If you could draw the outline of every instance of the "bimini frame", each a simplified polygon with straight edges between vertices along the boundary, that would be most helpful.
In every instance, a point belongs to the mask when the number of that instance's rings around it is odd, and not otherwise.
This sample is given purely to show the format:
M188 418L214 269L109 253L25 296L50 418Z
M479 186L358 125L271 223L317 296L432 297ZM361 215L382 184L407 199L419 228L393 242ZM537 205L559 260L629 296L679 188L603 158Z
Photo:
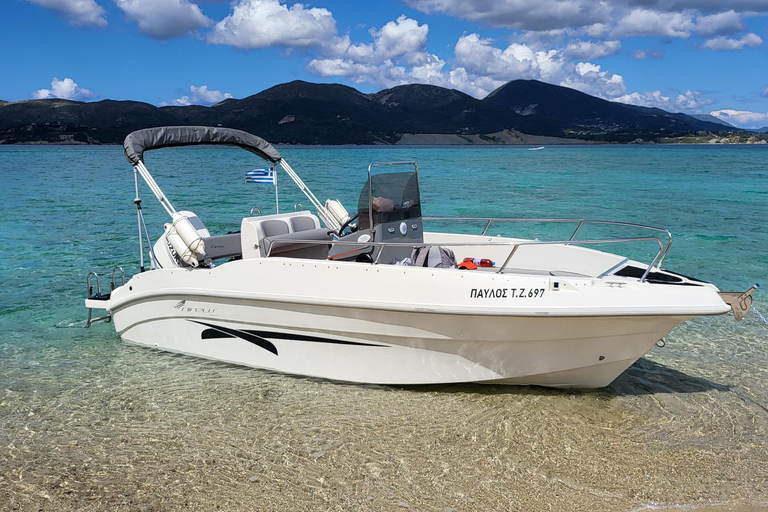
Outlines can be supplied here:
M133 132L126 137L123 145L126 158L134 169L135 195L134 203L137 207L137 217L140 253L141 257L140 266L142 273L144 269L143 235L147 237L151 249L151 242L144 221L139 193L138 176L140 175L167 213L172 217L178 213L150 173L143 161L144 151L161 148L200 145L219 145L236 146L251 152L283 169L305 195L316 209L318 215L330 230L338 230L341 226L334 216L323 205L272 145L263 139L243 131L228 128L197 126L173 126L144 129Z

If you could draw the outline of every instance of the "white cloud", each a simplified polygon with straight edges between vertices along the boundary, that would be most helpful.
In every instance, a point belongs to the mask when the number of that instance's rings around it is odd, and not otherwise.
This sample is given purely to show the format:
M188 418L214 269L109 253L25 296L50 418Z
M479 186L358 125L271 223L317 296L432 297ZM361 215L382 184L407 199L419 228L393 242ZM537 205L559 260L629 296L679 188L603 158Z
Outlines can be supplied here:
M659 60L663 58L663 52L656 50L635 50L631 55L634 59L638 60L653 59Z
M57 98L73 100L85 100L97 98L99 95L91 90L79 87L71 78L66 78L62 80L54 77L51 83L51 89L40 89L31 93L32 99L44 99Z
M370 33L374 40L374 55L377 59L384 60L395 58L409 58L422 59L424 56L429 28L427 24L419 25L417 21L402 15L397 20L388 22L379 30L371 29Z
M723 3L719 0L618 0L593 2L585 0L539 0L534 3L522 0L404 0L407 5L426 13L438 13L484 23L492 26L513 28L524 32L516 35L517 41L539 46L556 37L567 38L582 35L602 41L581 42L576 39L567 44L571 53L567 58L588 60L612 54L611 43L621 44L618 40L629 37L659 37L667 39L687 39L694 35L703 38L712 38L701 44L702 48L716 50L736 50L758 46L763 42L756 34L747 34L740 38L725 38L744 31L743 17L768 14L768 3L764 0L738 0ZM636 52L635 59L649 58L649 53ZM653 53L650 58L660 58L660 53ZM613 41L604 39L610 34Z
M689 37L691 30L704 37L732 34L743 30L742 17L768 12L768 4L763 0L737 0L726 2L719 0L616 0L595 2L587 0L540 0L534 3L527 0L410 0L403 0L407 5L426 13L438 13L478 22L497 27L505 27L529 31L546 31L571 28L578 28L591 37L599 37L610 26L618 26L622 33L637 35L661 35L667 37Z
M601 70L601 66L586 62L579 62L573 67L574 72L569 73L560 83L560 85L572 88L600 98L611 100L621 96L626 92L626 87L622 76L621 75Z
M335 20L331 12L323 8L306 8L300 3L293 4L290 8L276 0L241 0L233 6L230 15L216 24L213 30L208 36L208 43L229 45L244 49L252 49L274 47L300 48L325 45L328 41L337 38Z
M707 40L702 45L703 48L709 49L715 51L728 51L739 50L748 47L752 48L760 46L763 42L760 37L753 33L749 33L739 39L728 38L721 36Z
M445 65L445 61L441 60L437 56L430 54L426 54L426 60L417 66L412 67L410 74L415 80L421 83L427 83L435 85L443 85L445 82L442 71Z
M153 38L163 40L180 37L211 25L213 21L206 17L197 5L186 0L114 0L116 4L126 15L127 19L137 23L140 31Z
M534 79L573 88L592 95L611 100L627 94L623 76L602 69L599 65L586 61L576 62L577 58L597 58L617 53L622 45L617 41L571 41L562 48L538 49L532 44L513 43L503 48L497 47L492 39L482 37L477 34L465 34L459 38L454 48L453 69L446 69L446 62L426 50L428 27L401 15L396 21L387 23L381 30L371 29L373 43L353 45L347 35L323 49L327 56L312 60L307 67L307 71L323 77L342 76L358 83L365 82L385 87L417 82L455 88L480 99L508 81L516 79Z
M407 5L426 13L441 13L492 25L524 30L542 31L570 27L582 27L607 22L610 18L611 7L608 2L593 2L589 0L540 0L534 3L526 0L404 0Z
M583 32L588 36L594 38L599 38L603 37L607 35L610 29L609 25L605 23L596 23L582 28Z
M493 46L492 41L473 35L461 37L456 49L456 68L449 73L450 81L454 87L476 97L482 97L507 81L520 78L535 79L575 89L603 99L637 105L661 108L668 111L699 112L704 107L713 103L711 99L705 98L699 91L690 91L674 96L666 96L659 91L627 93L623 76L602 69L600 65L585 61L573 62L569 60L572 49L567 46L559 50L537 51L526 45L513 44L504 50Z
M579 40L571 40L563 51L567 59L577 60L582 59L589 60L609 56L618 53L621 49L621 41L600 41L596 42Z
M713 100L706 98L698 91L687 91L674 97L666 96L658 91L626 94L616 98L614 100L620 102L634 105L659 108L671 112L698 112L704 107L713 103Z
M506 81L516 78L538 78L542 73L541 61L545 61L550 57L544 52L537 53L527 45L521 44L512 44L503 50L495 46L492 39L482 38L477 34L468 34L460 37L454 48L455 58L457 65L463 68L469 73Z
M731 34L743 31L744 27L740 15L732 10L720 13L704 16L699 16L696 21L694 29L697 35L707 37L715 35Z
M26 0L31 3L54 10L70 25L88 27L86 26L106 27L108 23L105 17L105 10L93 0Z
M601 70L601 66L588 62L573 63L573 59L579 55L597 57L608 55L619 50L620 46L619 42L593 43L580 41L560 49L535 50L532 46L514 43L503 49L494 46L491 39L481 39L476 33L460 37L455 48L455 60L457 68L452 71L451 81L454 86L477 97L482 97L509 80L518 79L535 79L576 89L608 100L626 93L623 76Z
M417 82L458 89L476 97L483 97L509 80L518 79L536 79L569 86L599 96L616 96L624 93L622 77L594 68L576 68L571 61L578 56L595 58L612 54L620 50L619 41L597 42L577 41L561 49L535 49L532 45L513 43L504 48L496 47L492 39L482 38L477 34L461 35L454 48L454 69L446 70L446 62L426 50L428 27L401 15L396 21L390 22L380 29L371 29L372 43L354 45L346 36L327 46L324 57L313 59L307 66L307 71L323 77L342 76L358 83L366 82L385 87Z
M747 111L727 110L718 110L710 112L710 114L735 126L738 126L744 128L761 128L768 125L768 113L760 113Z
M310 62L307 67L308 71L322 77L342 76L347 77L358 83L369 81L378 74L379 67L377 66L358 63L348 59L336 58L328 58L324 59L315 59Z
M688 38L695 27L693 21L694 11L688 10L680 12L664 12L645 9L635 9L618 21L613 32L614 37L649 36L661 36L671 38Z
M201 105L212 105L220 102L226 99L233 98L232 94L228 93L223 93L218 90L209 90L207 85L198 86L190 85L190 95L184 95L174 100L170 103L161 102L159 106L167 106L171 105L178 106Z
M659 107L666 110L694 112L713 102L696 91L668 96L658 91L628 93L622 76L605 69L591 61L621 52L622 42L612 37L645 35L685 38L700 34L721 33L740 28L741 18L734 10L719 12L713 7L707 11L715 14L702 15L703 7L690 8L677 12L654 11L654 0L643 1L646 8L633 8L620 2L600 4L592 10L591 22L578 29L567 27L525 32L516 36L517 41L499 48L493 40L474 33L460 36L453 49L453 59L446 61L426 49L430 27L404 15L368 32L371 38L369 42L353 42L349 35L338 36L334 15L326 9L284 4L277 0L235 0L229 15L216 25L208 37L208 43L229 45L245 49L273 47L298 48L314 48L317 53L304 69L320 77L343 77L354 82L386 87L412 83L424 83L457 89L480 98L508 81L516 79L534 79L573 88L598 97L632 104ZM494 13L500 16L494 23L530 4L521 0L499 0L488 7L486 14L473 13L480 0L408 0L409 4L426 11L461 15L479 20ZM568 12L576 6L583 10L594 6L567 0L542 0L541 4L559 12ZM224 98L205 99L191 87L191 94L175 99L173 104L209 104ZM663 58L659 50L636 50L632 56L637 59ZM755 35L746 35L739 42L742 46L755 44ZM538 5L535 9L545 19Z
M448 73L448 86L464 92L477 98L485 97L488 93L503 85L506 81L498 80L485 76L481 76L468 73L465 68L460 67L452 70Z
M705 13L718 12L723 10L723 4L727 4L728 8L742 11L759 13L760 12L768 12L768 4L763 0L729 0L725 2L722 0L641 0L645 4L660 9L674 10L686 8L695 8Z
M446 62L425 50L429 28L427 24L419 25L417 21L402 15L397 20L388 22L380 29L372 28L369 32L372 38L372 43L353 44L348 36L337 37L326 44L320 57L312 60L306 67L307 71L322 77L344 76L358 83L367 82L387 87L416 82L437 85L449 85L442 71Z

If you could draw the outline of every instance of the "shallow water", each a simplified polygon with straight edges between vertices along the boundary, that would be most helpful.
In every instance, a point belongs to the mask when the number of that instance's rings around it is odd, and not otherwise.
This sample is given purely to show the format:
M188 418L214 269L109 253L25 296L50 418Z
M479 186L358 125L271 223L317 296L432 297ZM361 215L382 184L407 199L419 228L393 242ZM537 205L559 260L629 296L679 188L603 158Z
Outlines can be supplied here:
M84 320L85 273L94 269L106 273L118 263L131 275L138 268L133 178L119 148L58 148L0 147L0 166L7 192L1 223L0 294L0 510L212 510L631 510L725 506L768 507L768 355L768 327L752 312L740 324L725 316L693 320L675 329L666 340L604 390L564 391L543 388L461 385L402 388L343 384L288 376L156 352L121 342L109 323L87 329L62 327ZM319 198L339 198L351 210L371 161L411 160L419 161L425 215L607 218L667 226L676 237L666 267L713 282L724 289L741 290L766 278L768 243L764 225L768 206L768 147L553 147L531 153L522 148L285 148L280 150ZM244 172L254 166L252 156L242 151L193 148L147 153L147 165L175 206L195 210L213 232L226 232L255 205L269 213L275 204L271 187L242 184ZM145 186L141 192L153 238L166 218ZM306 200L281 176L281 208ZM632 256L650 259L653 248L631 247ZM765 314L768 302L759 291L754 305Z

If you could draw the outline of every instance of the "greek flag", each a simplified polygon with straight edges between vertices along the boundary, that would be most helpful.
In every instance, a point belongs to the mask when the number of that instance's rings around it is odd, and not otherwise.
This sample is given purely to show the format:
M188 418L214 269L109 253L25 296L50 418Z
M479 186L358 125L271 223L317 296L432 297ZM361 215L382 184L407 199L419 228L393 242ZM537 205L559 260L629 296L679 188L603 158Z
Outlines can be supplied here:
M271 184L276 185L276 176L274 168L264 168L262 169L256 169L246 172L245 183L260 183Z

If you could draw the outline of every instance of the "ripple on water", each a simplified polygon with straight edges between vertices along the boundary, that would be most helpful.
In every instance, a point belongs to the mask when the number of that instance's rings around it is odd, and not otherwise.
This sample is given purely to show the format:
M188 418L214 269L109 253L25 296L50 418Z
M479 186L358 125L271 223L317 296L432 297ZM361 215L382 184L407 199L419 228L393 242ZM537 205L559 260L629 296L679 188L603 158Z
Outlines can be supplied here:
M627 510L645 503L692 504L766 498L766 398L741 386L736 375L718 375L716 360L709 369L689 368L676 352L660 348L637 363L608 388L594 391L565 391L531 387L452 385L401 388L350 385L282 375L168 354L125 344L108 335L99 346L87 337L76 338L74 346L46 349L30 361L17 356L3 377L0 402L1 494L26 510L39 506L55 508L204 508L289 510L410 508L428 510L544 510L550 506L562 509Z
M84 320L85 273L95 268L107 276L115 264L125 264L129 274L135 271L133 184L119 147L80 149L0 148L9 216L0 217L0 232L17 243L0 261L0 510L403 510L636 510L768 503L768 401L766 341L768 329L754 314L737 324L724 317L698 319L678 327L667 339L605 389L590 391L471 385L408 387L359 386L300 378L166 354L122 343L109 324L86 329L56 328ZM763 152L760 148L552 148L537 152L507 148L285 148L284 152L319 197L335 197L354 205L369 161L418 160L427 215L612 218L668 226L677 240L666 262L672 270L708 279L725 288L742 289L763 278L768 264L764 222L767 210ZM150 166L174 205L193 208L209 226L224 232L254 205L269 207L275 195L267 188L232 187L233 169L251 169L251 155L197 149L152 153ZM192 168L209 176L205 201L199 201L199 190L171 177ZM51 168L59 169L62 186L53 194L29 196L29 190L47 190L44 179ZM148 200L144 209L152 237L166 219ZM457 161L469 162L482 178L472 181L472 198L467 196L466 168ZM304 197L281 186L281 201L290 206ZM665 190L686 190L670 209ZM767 301L757 292L755 306L768 312Z

